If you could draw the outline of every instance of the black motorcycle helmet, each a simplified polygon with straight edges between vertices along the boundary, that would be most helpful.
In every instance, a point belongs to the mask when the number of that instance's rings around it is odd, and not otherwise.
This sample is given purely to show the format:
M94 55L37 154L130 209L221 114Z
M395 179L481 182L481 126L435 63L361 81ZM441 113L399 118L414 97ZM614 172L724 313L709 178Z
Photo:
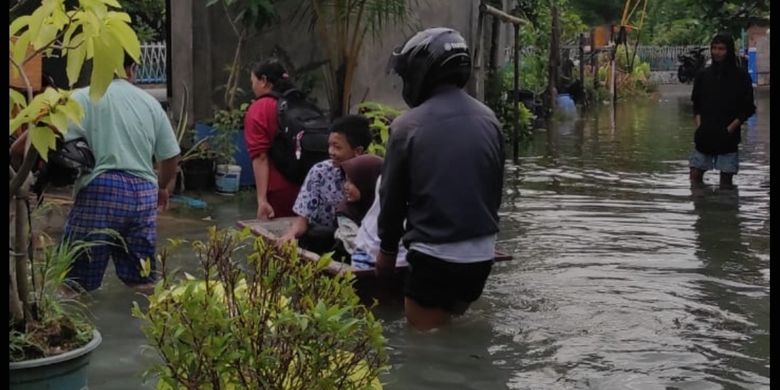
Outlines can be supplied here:
M431 93L436 86L446 83L450 83L462 88L469 79L471 72L471 59L467 44L459 32L450 28L439 27L427 29L419 32L412 37L401 47L397 48L392 52L388 65L388 71L393 71L403 79L403 88L402 95L406 103L412 108L421 104L430 97Z
M48 153L48 161L39 159L35 172L36 174L32 189L39 197L48 186L61 187L67 186L73 184L81 176L91 172L95 165L95 161L94 156L88 144L84 138L80 138L68 141L63 141L58 137L56 149Z

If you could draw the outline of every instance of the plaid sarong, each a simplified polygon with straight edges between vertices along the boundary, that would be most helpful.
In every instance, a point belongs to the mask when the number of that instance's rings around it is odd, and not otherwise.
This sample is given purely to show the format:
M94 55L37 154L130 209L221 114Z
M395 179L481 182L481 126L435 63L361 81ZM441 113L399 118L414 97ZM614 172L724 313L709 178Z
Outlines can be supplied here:
M127 250L121 245L101 245L93 247L74 262L68 277L81 285L85 290L90 291L100 287L108 262L109 257L113 258L117 276L127 285L145 284L155 281L154 262L156 235L157 188L154 183L121 171L108 171L99 175L78 192L73 206L66 220L64 236L68 240L99 241L117 242L104 233L92 233L97 229L113 229L124 238ZM141 259L151 259L152 273L147 277L142 277Z

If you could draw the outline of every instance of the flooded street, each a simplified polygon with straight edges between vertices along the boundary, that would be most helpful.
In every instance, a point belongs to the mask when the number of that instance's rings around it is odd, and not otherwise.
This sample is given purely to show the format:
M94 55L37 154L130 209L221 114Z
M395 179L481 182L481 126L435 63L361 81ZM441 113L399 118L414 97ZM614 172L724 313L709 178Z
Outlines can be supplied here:
M392 367L382 379L386 389L758 389L769 388L769 90L756 90L757 114L743 128L739 173L735 178L736 190L717 189L718 173L705 174L707 187L692 191L688 181L688 162L694 131L688 86L661 87L661 95L619 103L614 116L607 105L580 118L563 118L522 145L519 165L507 165L499 247L514 256L514 261L495 264L482 298L450 327L425 336L406 327L400 307L379 307L376 314L385 321ZM91 305L104 340L89 364L91 389L121 389L154 388L152 383L141 385L141 373L155 361L153 353L140 350L145 341L129 309L132 301L146 301L121 285L110 265L102 288L93 295ZM221 228L255 215L253 194L205 211L176 210L161 217L160 237L205 238L207 225L216 222ZM173 266L194 270L194 259L182 254Z
M388 389L555 389L582 388L605 389L692 389L769 388L769 93L757 92L758 113L743 132L740 173L735 177L736 190L716 190L718 173L704 175L709 187L692 193L688 180L687 157L691 150L694 131L688 89L677 85L658 98L619 103L613 126L609 106L580 120L564 120L523 146L519 166L508 169L499 246L513 254L515 261L495 266L484 294L469 313L451 328L429 337L414 334L403 326L400 315L388 332L394 349L393 373L387 377Z

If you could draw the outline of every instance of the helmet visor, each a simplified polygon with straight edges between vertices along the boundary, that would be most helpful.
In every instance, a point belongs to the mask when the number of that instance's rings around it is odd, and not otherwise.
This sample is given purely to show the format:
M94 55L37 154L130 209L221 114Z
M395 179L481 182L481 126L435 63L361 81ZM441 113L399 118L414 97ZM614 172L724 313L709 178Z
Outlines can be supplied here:
M401 71L398 67L401 65L402 59L402 53L401 55L402 47L398 45L392 52L389 57L385 70L386 75L387 74L395 73L401 76Z

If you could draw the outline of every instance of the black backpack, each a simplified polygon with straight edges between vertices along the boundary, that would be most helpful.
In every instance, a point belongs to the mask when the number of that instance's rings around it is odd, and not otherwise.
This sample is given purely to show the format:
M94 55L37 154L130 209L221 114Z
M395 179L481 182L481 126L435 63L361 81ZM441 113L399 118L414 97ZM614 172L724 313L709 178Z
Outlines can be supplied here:
M302 184L308 172L313 165L328 158L328 140L330 123L323 113L312 103L306 100L303 94L295 89L290 89L281 94L274 92L262 96L271 96L277 99L278 129L269 152L269 156L280 173L290 181L296 184Z

